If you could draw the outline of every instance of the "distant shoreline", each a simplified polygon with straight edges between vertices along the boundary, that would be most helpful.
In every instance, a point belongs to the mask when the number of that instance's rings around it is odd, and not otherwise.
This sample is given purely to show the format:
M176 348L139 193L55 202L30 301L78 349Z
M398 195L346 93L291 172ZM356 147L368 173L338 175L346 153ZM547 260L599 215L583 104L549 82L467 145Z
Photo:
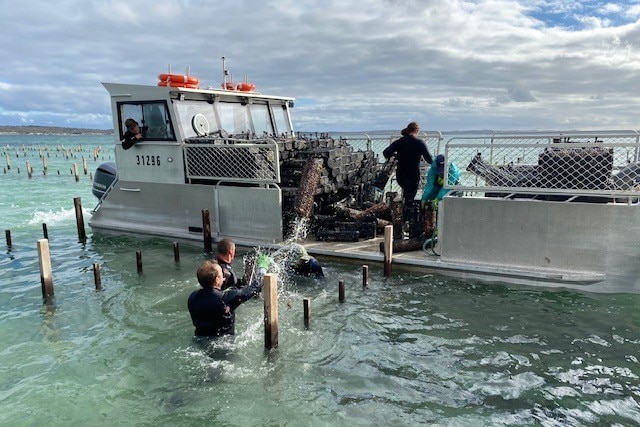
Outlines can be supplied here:
M107 130L99 129L73 128L69 127L41 126L32 125L28 126L0 126L0 135L29 135L33 134L48 135L112 135L114 130L110 129Z

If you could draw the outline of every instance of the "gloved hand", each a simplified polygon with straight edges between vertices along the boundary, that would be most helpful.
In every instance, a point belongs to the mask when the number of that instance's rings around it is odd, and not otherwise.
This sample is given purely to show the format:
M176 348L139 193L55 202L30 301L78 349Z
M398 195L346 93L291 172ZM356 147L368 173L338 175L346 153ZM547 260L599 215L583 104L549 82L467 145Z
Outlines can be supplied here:
M271 263L271 261L270 257L265 254L261 254L258 258L257 260L257 264L258 268L266 270L268 270Z
M443 186L444 184L444 177L442 176L438 176L437 179L437 183L439 186Z
M431 201L431 207L434 211L435 210L438 208L438 204L439 200L436 198L432 200Z

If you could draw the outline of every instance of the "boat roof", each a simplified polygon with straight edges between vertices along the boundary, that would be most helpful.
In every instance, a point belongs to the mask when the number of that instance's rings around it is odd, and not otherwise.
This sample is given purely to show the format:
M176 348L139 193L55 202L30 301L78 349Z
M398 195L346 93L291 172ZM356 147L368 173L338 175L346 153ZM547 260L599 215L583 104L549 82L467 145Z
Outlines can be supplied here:
M131 84L113 83L103 82L102 84L107 90L111 97L115 97L132 98L137 100L142 99L156 99L160 97L164 98L168 96L176 98L183 94L188 99L203 99L208 100L218 98L249 98L278 101L295 101L293 97L266 95L259 92L251 91L244 91L219 89L211 87L194 89L183 87L172 87L149 85Z

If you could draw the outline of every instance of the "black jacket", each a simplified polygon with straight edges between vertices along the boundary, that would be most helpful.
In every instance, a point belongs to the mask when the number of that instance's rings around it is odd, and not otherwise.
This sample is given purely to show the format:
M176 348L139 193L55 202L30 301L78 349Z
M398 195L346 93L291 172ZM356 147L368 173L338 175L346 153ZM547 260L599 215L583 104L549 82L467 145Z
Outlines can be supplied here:
M224 290L231 287L237 287L239 288L245 285L241 280L239 280L232 267L232 265L226 262L220 258L216 256L216 260L221 268L223 273L224 279L221 289Z
M127 150L133 146L136 142L141 141L142 141L142 137L141 139L137 139L133 133L127 130L124 135L124 139L122 141L122 146L124 150Z
M395 155L397 162L396 177L399 183L408 182L419 182L420 178L420 160L422 156L430 165L432 162L432 157L424 141L412 135L406 135L392 142L383 152L384 157L387 159Z
M235 324L235 309L244 302L252 298L262 291L262 280L263 274L258 274L252 285L239 288L229 288L224 291L213 289L202 289L192 292L188 299L188 309L195 327L195 335L200 336L220 336L235 333L234 322Z

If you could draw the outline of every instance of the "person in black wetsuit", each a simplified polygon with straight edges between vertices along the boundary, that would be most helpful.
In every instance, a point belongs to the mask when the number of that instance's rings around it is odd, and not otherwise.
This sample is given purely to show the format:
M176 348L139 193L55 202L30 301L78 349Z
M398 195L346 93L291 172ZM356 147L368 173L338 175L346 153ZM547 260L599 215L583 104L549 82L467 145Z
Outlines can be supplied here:
M309 255L305 248L301 244L293 243L291 253L292 254L289 267L295 274L307 276L315 275L315 277L324 277L322 266L314 257Z
M259 294L262 289L262 277L267 271L271 261L266 255L262 255L257 259L258 273L252 283L240 289L232 287L222 291L223 273L219 264L215 261L205 260L197 271L197 277L202 289L192 292L188 299L187 306L194 326L196 336L212 337L235 334L235 311L241 304Z
M221 267L224 279L221 289L224 290L230 287L240 287L244 286L244 282L237 277L232 267L232 262L235 257L235 244L231 239L223 238L218 243L218 253L216 256L216 260Z
M140 128L137 122L133 118L128 118L125 122L125 126L127 130L124 135L122 142L122 146L124 150L127 150L133 146L137 142L143 140L143 136Z
M431 165L433 159L424 141L418 138L419 126L417 122L411 122L402 132L402 137L392 142L383 152L384 157L388 160L393 156L397 159L396 178L403 192L403 196L405 211L414 201L420 182L420 160L422 158Z

